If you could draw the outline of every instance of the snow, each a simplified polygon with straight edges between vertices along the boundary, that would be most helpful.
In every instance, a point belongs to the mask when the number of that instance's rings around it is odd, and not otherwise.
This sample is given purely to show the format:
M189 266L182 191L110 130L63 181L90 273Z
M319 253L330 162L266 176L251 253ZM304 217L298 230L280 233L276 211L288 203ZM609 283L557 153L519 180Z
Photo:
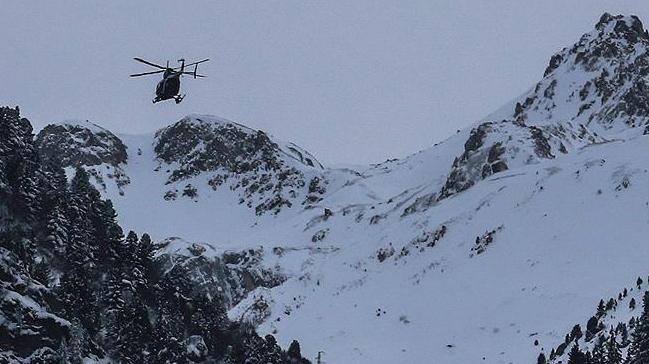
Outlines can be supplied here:
M206 247L209 256L231 249L265 246L265 265L280 267L290 278L284 285L260 291L270 305L270 315L259 328L261 334L274 333L284 346L297 337L305 353L312 356L322 349L328 362L386 363L391 362L421 362L433 357L435 362L460 363L484 361L492 363L533 362L540 348L556 346L575 322L585 322L600 298L614 295L637 275L644 275L649 247L643 242L649 231L649 204L642 186L649 184L649 161L635 157L649 154L647 136L578 147L574 153L495 174L466 191L437 203L434 207L402 218L403 208L420 196L441 187L455 155L460 155L464 134L406 159L371 168L360 176L340 170L325 170L331 185L316 209L292 208L277 215L258 215L234 199L231 192L201 188L197 199L163 200L165 174L156 172L150 136L121 136L131 152L125 171L132 178L123 197L109 189L122 222L129 228L152 233L156 239L181 235L166 248L179 253L195 241ZM415 250L409 243L424 231L432 231L444 224L449 231L435 246ZM471 249L477 236L503 225L483 254L471 257ZM242 317L258 294L253 293L230 312L232 317ZM392 244L396 253L381 263L375 258L378 250ZM311 241L313 233L329 228L327 236L316 244ZM332 208L334 215L322 220L322 207ZM373 226L368 221L375 215L386 217ZM402 247L410 247L410 254L400 257ZM281 256L271 250L275 247L284 247ZM620 187L623 179L629 180L628 188ZM201 176L191 182L200 187ZM541 342L539 347L532 346L535 338ZM131 151L142 148L141 156Z
M65 127L77 127L87 129L95 133L99 133L106 132L108 130L94 123L87 120L73 119L67 119L69 120L64 120L58 123L56 123Z
M648 182L648 163L637 157L649 152L645 137L588 146L564 157L515 168L493 176L462 193L440 202L433 208L402 218L403 209L418 197L441 189L454 157L460 154L469 131L464 131L445 142L400 161L394 161L369 168L359 175L346 170L329 169L324 172L330 183L318 209L292 208L277 215L256 216L251 209L239 204L231 190L208 190L206 176L198 176L190 182L199 188L199 198L164 201L166 173L158 168L153 149L153 135L120 136L129 149L129 160L124 170L131 180L122 197L115 186L109 183L105 194L114 201L121 223L128 229L151 233L156 240L179 235L165 248L169 253L190 254L186 249L198 241L211 257L229 249L265 246L265 265L278 266L291 278L281 286L262 290L271 314L259 328L261 333L274 333L284 346L297 337L306 353L313 355L322 349L328 362L420 362L428 357L444 363L487 362L498 363L531 362L539 352L531 343L537 338L546 347L555 346L574 322L582 322L601 297L614 293L645 269L644 258L649 251L642 238L648 233L649 209L641 187ZM408 244L424 231L432 231L443 224L449 231L433 248L414 249ZM484 253L471 258L471 249L476 237L503 225ZM242 317L259 293L253 293L230 312L232 317ZM376 259L377 250L393 245L396 253L381 263ZM320 242L312 243L312 234L328 228L328 235ZM624 176L630 181L629 189L615 190ZM335 215L322 220L323 207L331 208ZM375 215L386 216L374 226L368 222ZM273 247L284 247L281 257L271 251ZM410 247L410 254L400 257L402 247ZM583 290L592 285L599 289Z
M99 359L95 358L83 358L83 364L109 364L113 362L108 358Z
M15 302L28 309L32 311L35 317L42 318L50 319L54 321L58 324L62 326L71 326L70 322L48 312L40 305L31 298L23 295L17 292L9 290L5 290L3 293L3 300L7 301L11 301Z
M190 255L189 246L199 242L211 257L228 250L264 247L264 266L278 268L289 280L275 288L259 288L230 310L230 318L263 321L257 330L262 334L273 333L283 347L298 338L304 354L312 358L321 350L328 363L533 363L540 350L558 346L574 323L585 323L601 298L614 296L638 276L647 277L646 258L649 254L649 201L644 186L649 185L649 139L623 117L608 118L612 101L603 104L593 92L583 101L576 94L598 74L576 65L565 49L565 61L527 92L473 126L494 122L484 144L503 142L508 169L477 180L472 187L441 200L430 198L441 191L457 157L461 156L472 128L462 130L442 143L407 157L364 168L310 168L288 147L294 144L278 141L288 164L303 173L308 185L296 192L293 206L275 214L256 215L230 188L210 189L208 173L167 185L169 167L156 159L153 134L119 136L129 149L129 160L122 170L132 181L121 190L109 182L102 193L113 200L123 227L149 233L157 241L173 236L164 251ZM539 158L529 140L529 128L540 127L552 148L553 157ZM301 204L312 176L328 181L321 200L311 205ZM189 182L199 190L197 198L163 199L167 190L181 190ZM515 105L535 95L536 99L525 113L525 123L514 124ZM446 233L432 246L422 243L420 238L445 226ZM493 230L492 240L479 255L473 248L478 238ZM214 116L190 115L189 120L240 125ZM585 48L601 34L597 30L581 38ZM431 203L405 215L406 208L423 199ZM251 309L261 298L269 308L261 313ZM592 109L579 115L581 104L593 102ZM611 99L618 103L626 88L621 87ZM635 48L626 60L632 62L643 49ZM596 64L615 73L610 63L602 62ZM379 252L395 252L380 262ZM555 153L562 142L567 152ZM295 148L303 157L309 152Z
M648 229L649 208L640 188L632 187L622 192L615 191L620 170L631 177L633 187L647 183L646 163L629 167L626 153L611 156L618 146L604 145L582 153L574 160L524 168L520 173L496 177L441 204L427 215L383 223L374 231L362 225L353 234L344 228L332 228L332 232L343 231L347 241L340 244L341 250L308 271L320 282L293 280L274 290L273 299L278 307L260 330L270 332L277 329L284 342L297 337L308 352L325 350L329 361L350 360L356 362L421 362L426 358L434 358L435 362L456 363L477 362L483 358L492 363L532 362L538 352L532 347L534 332L544 346L556 345L574 322L584 320L601 297L614 294L647 267L643 262L649 249L643 241ZM398 252L409 226L435 226L442 223L448 226L449 232L437 246L395 261L388 259L382 264L367 255L372 247L386 246L391 241ZM470 247L477 236L502 224L504 228L484 254L470 258ZM306 296L300 307L287 316L281 312L298 295ZM626 142L625 150L646 151L646 138ZM609 156L606 163L591 165L604 153ZM376 309L386 310L386 314L376 317ZM400 319L403 315L411 322L406 325ZM588 181L606 181L602 186ZM348 246L356 239L363 242ZM606 191L598 196L597 189ZM574 176L581 169L581 177Z

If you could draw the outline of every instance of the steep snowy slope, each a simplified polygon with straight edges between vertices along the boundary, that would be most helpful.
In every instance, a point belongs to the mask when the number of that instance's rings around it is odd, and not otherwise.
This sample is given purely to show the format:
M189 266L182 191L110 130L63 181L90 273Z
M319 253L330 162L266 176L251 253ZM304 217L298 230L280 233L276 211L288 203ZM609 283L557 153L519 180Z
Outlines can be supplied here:
M444 200L431 209L404 217L391 214L375 225L353 223L355 217L338 214L294 237L282 237L283 241L306 240L312 231L329 231L328 236L318 243L319 250L287 249L274 258L282 267L289 267L303 255L306 265L295 267L298 278L272 290L259 292L273 308L262 330L301 337L309 350L325 349L332 361L371 362L423 362L458 363L478 362L483 356L493 363L532 362L539 350L532 345L537 338L544 347L556 346L574 322L583 322L602 296L617 294L619 288L646 270L645 258L649 248L643 238L648 231L649 205L642 186L647 183L649 162L629 163L628 152L639 155L647 151L646 136L635 140L594 146L560 162L553 160L491 177L461 194Z
M173 236L184 238L168 240L162 253L218 259L233 269L256 270L264 273L235 275L247 288L238 291L230 281L215 279L213 283L231 293L231 318L255 321L261 333L275 333L283 346L297 336L304 351L312 356L322 350L328 363L533 363L539 352L558 347L575 322L586 322L601 298L615 295L638 276L647 276L649 201L645 186L649 184L649 136L644 136L649 120L649 37L637 17L605 15L578 43L554 55L541 81L528 92L481 121L437 145L401 160L391 160L359 171L323 168L309 152L238 124L212 116L191 115L151 135L119 136L128 156L117 164L130 183L105 183L104 194L113 200L125 227L150 232L158 240ZM87 162L65 163L97 169L106 182L111 161L103 160L99 167ZM71 138L68 149L88 151L88 138ZM71 133L68 126L47 133Z

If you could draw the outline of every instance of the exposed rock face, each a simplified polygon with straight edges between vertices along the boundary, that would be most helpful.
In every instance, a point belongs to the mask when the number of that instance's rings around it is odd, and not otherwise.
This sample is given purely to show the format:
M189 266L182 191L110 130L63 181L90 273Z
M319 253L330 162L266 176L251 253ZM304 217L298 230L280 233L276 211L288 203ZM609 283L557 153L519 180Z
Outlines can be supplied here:
M452 170L440 194L440 198L448 197L454 193L464 191L473 185L476 181L489 175L492 173L491 164L496 163L503 164L502 169L507 170L506 163L498 159L503 153L502 144L498 142L484 149L484 146L487 133L491 131L491 123L484 123L471 131L470 135L464 146L464 152L454 161Z
M319 202L328 182L323 173L323 166L307 151L292 143L286 143L275 139L262 131L256 131L239 124L208 115L189 115L181 120L156 132L152 140L148 141L149 135L139 136L131 147L136 151L129 159L126 145L113 133L87 121L72 121L49 125L38 134L36 142L41 159L65 167L82 167L92 176L95 186L106 193L116 187L118 193L124 196L131 181L129 175L135 172L129 168L141 168L151 162L155 171L162 173L163 181L170 187L159 196L168 202L185 198L197 201L220 189L233 191L239 202L254 210L259 215L269 212L277 214L284 208L289 208L296 204L307 205ZM142 161L143 149L147 150L144 156L154 155L148 160ZM129 161L133 161L138 167L129 166Z
M592 32L583 35L577 43L552 56L543 78L532 91L520 98L512 111L515 119L529 123L538 124L552 120L569 120L600 129L600 133L611 128L615 132L630 127L645 127L649 121L649 35L638 18L634 16L614 16L607 13L602 16Z
M226 184L233 191L239 191L240 202L255 208L257 214L268 212L278 213L283 207L291 207L300 190L307 184L303 170L313 168L317 170L323 168L313 156L293 144L282 145L261 131L256 131L235 123L210 116L191 115L170 126L160 130L155 135L155 152L159 161L171 167L167 181L169 185L201 175L208 175L210 187L215 190Z
M442 199L467 189L480 180L511 168L513 162L518 166L553 158L589 144L603 142L621 133L639 135L649 129L649 36L638 17L604 14L592 32L586 34L575 44L552 56L543 78L533 90L521 96L512 109L502 109L491 116L501 118L502 122L485 122L474 128L465 144L463 153L455 160L444 187L440 191L438 199Z
M195 243L191 244L179 238L168 238L159 245L159 251L155 261L163 267L170 268L179 264L183 266L193 280L200 283L200 287L215 297L222 297L225 304L229 307L236 305L251 292L260 287L271 288L279 285L285 281L286 277L278 271L262 266L264 252L263 248L238 251L229 251L222 254L215 253L214 249L208 244Z
M595 135L582 125L575 125L570 122L538 126L529 126L521 122L505 120L497 123L489 122L481 124L472 130L464 146L464 152L456 158L445 184L439 194L440 200L467 189L479 181L501 172L508 170L511 166L519 167L524 165L538 163L545 159L554 159L558 154L563 154L589 144L605 141L600 137Z
M127 162L127 151L125 146L119 138L109 131L94 124L87 122L73 122L58 124L51 124L45 127L37 136L36 141L42 158L46 160L56 159L64 167L71 166L94 166L104 164L116 166Z
M452 169L446 182L439 195L439 200L470 188L477 182L494 174L508 169L508 159L523 159L528 163L534 162L540 158L554 158L550 151L549 143L540 130L517 123L504 121L499 123L484 123L473 129L464 147L464 152L454 161Z
M314 204L322 200L322 196L326 193L326 184L329 182L325 179L317 176L313 177L309 183L308 190L308 194L305 199L303 203L305 205L309 205Z
M123 142L113 133L90 122L86 121L77 122L73 121L59 124L50 124L38 133L35 142L42 160L49 162L54 162L63 167L84 167L95 179L97 185L106 189L106 178L114 180L120 190L130 182L129 178L124 172L123 168L128 158L127 149Z

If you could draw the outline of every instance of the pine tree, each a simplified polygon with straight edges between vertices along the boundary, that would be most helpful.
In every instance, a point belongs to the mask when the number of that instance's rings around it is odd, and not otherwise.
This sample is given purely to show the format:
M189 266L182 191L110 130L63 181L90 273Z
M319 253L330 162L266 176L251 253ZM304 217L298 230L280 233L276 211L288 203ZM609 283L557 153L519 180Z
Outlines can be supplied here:
M33 142L32 127L26 119L20 117L18 109L3 108L0 111L0 202L2 210L2 229L0 229L0 247L6 248L18 257L22 264L27 268L34 263L35 241L34 226L38 219L41 207L37 198L39 194L38 181L40 176L37 156Z
M193 310L191 317L190 335L201 335L210 352L221 354L227 349L222 345L221 335L227 328L227 319L224 303L205 292L198 295L192 299Z
M153 342L151 348L151 352L155 362L166 363L181 362L185 361L186 353L182 344L185 338L186 329L191 321L191 311L190 313L192 284L186 269L181 265L176 265L173 269L165 273L158 283L158 288L156 295L155 304L158 308L158 317L153 330Z
M138 259L136 254L139 244L137 235L131 231L124 240L117 240L118 234L107 241L111 246L110 251L105 255L104 266L110 269L106 286L106 300L107 311L105 320L106 334L113 356L123 362L143 362L147 360L148 347L153 339L152 334L153 329L150 322L146 304L139 292L147 289L147 283L143 280L137 266ZM138 290L137 284L142 285ZM112 223L108 221L106 225Z
M300 363L301 358L302 358L301 354L301 350L299 342L297 340L293 340L290 345L287 351L287 357L289 361L291 364L296 363ZM546 364L545 357L543 353L542 352L539 356L539 361L542 355L543 357L543 362L539 362L539 364Z
M568 355L568 360L567 364L586 364L586 359L585 355L580 349L578 343L574 343L576 344L572 346L571 350Z
M587 323L586 330L586 341L590 341L592 338L598 331L599 322L596 316L592 316L588 321Z
M618 335L620 338L620 346L622 347L626 347L629 343L629 338L628 331L626 323L620 321L616 327L615 331Z
M82 168L77 168L75 174L70 183L70 199L68 203L69 219L70 226L69 233L69 244L66 248L65 254L70 264L74 266L85 265L92 267L96 266L97 262L97 253L98 249L95 232L90 220L94 205L100 200L99 192L90 184L87 172Z
M63 340L59 348L58 352L61 362L72 364L82 364L85 349L84 348L84 339L85 333L77 319L73 320L72 319L69 337Z
M126 255L120 250L124 248L128 249L129 244L134 244L137 240L137 236L133 232L135 242L125 241L122 230L116 222L117 215L110 200L103 201L100 199L93 201L93 212L90 216L91 223L94 228L96 241L98 242L98 249L99 253L98 258L99 262L103 264L112 264L117 257L131 258L131 255ZM96 194L94 198L99 197Z
M250 334L245 336L243 342L243 360L241 361L243 364L247 364L266 363L265 360L266 349L265 345L266 343L264 339L254 334Z
M612 298L610 298L608 302L607 300L606 309L608 311L614 309L616 305L616 301Z
M603 299L601 299L598 305L597 309L597 313L596 315L601 318L606 312L605 304Z
M8 201L13 215L27 222L34 222L39 209L37 198L38 194L39 161L35 146L33 144L33 129L27 120L20 117L17 110L2 108L2 114L3 122L0 128L0 139L4 140L0 150L0 157L3 161L3 166L5 180L11 191Z
M51 278L51 271L50 266L45 259L41 258L39 262L34 265L31 274L32 278L40 283L45 286L49 286Z
M127 269L133 268L137 261L137 255L136 255L139 244L138 238L137 234L133 231L129 231L126 238L117 240L117 243L114 248L114 256L121 261L118 262ZM131 274L130 272L126 274L130 278Z
M264 337L265 344L264 342L264 363L273 364L282 364L283 362L282 353L281 348L277 344L277 340L271 335L269 334Z
M122 289L122 277L121 270L117 269L112 269L108 274L108 278L105 284L102 306L103 310L101 317L101 325L105 333L105 348L114 358L119 358L119 350L120 328L121 321L119 319L121 314L125 308L126 302L124 301Z
M152 341L152 328L150 324L146 307L138 299L133 299L120 309L117 316L118 325L118 337L116 347L119 357L124 362L140 363L144 362L148 344Z
M8 304L1 305L0 362L16 362L16 357L11 354L9 358L4 355L10 350L21 355L29 356L31 362L53 362L58 355L52 348L56 348L68 331L67 325L57 316L52 308L60 304L58 298L49 287L51 265L41 252L39 246L43 236L45 209L40 198L43 194L42 173L38 156L33 141L32 127L27 120L20 117L18 109L3 108L0 111L0 269L0 296L11 293L24 298ZM41 343L53 343L52 347L46 347Z
M629 353L630 359L629 364L634 364L649 363L649 292L645 292L643 299L643 311L640 317L636 320L635 331L633 332L631 345L629 349Z
M59 290L64 316L68 318L76 318L82 326L88 329L91 333L95 333L99 328L99 311L97 308L97 294L92 284L88 278L92 276L86 265L75 266L63 273Z
M63 169L53 163L49 163L43 166L43 177L40 182L40 188L41 192L39 199L44 213L45 225L44 227L45 233L42 240L42 246L48 249L60 259L64 259L65 247L69 244L68 235L69 222L65 206L69 198L67 187L67 179Z
M93 204L100 200L99 194L89 181L87 173L79 167L70 184L70 197L67 205L69 214L68 244L65 248L66 269L63 273L59 289L64 313L66 317L77 318L83 327L93 334L99 331L99 313L98 306L100 299L100 290L101 281L95 268L97 264L96 253L98 249L89 220Z
M141 272L144 283L150 282L156 278L153 266L154 265L153 260L154 248L152 240L148 234L144 233L140 239L140 240L135 251L135 265Z
M609 339L606 344L606 364L622 364L623 362L622 354L619 346L617 342L616 336L612 331Z
M591 360L592 364L607 364L606 353L603 343L603 336L602 338L601 336L597 338L592 350L592 356Z
M582 329L581 328L579 324L576 324L571 331L570 336L570 341L580 339L583 335Z
M184 326L180 317L172 315L168 307L162 307L159 313L159 317L153 330L153 338L149 349L152 363L186 363L186 351L182 343L184 336Z

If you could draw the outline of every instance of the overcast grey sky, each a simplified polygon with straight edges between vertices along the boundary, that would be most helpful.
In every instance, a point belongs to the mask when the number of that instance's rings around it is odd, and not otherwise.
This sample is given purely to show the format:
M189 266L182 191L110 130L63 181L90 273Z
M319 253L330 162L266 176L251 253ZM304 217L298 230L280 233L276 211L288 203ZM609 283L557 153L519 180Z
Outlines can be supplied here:
M410 154L428 146L489 113L539 81L551 54L577 40L581 34L590 30L603 12L637 14L649 24L649 5L648 1L593 0L583 1L463 0L253 1L21 1L2 0L0 104L20 105L23 113L37 126L70 118L88 119L117 132L137 133L151 131L175 121L189 113L209 113L240 122L302 145L326 163L369 163ZM129 80L128 74L150 69L131 60L135 55L159 62L187 59L212 58L201 70L210 77L202 80L184 79L183 90L188 96L179 106L171 102L151 104L158 76Z

